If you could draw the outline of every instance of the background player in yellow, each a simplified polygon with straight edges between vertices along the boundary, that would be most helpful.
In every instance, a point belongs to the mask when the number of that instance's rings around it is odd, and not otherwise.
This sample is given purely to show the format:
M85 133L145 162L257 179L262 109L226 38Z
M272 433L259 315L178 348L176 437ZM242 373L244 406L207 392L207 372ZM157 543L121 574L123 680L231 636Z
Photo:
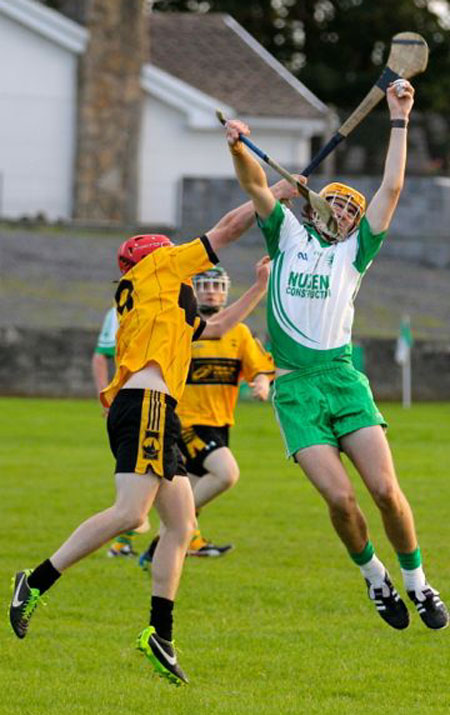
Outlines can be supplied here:
M260 400L267 400L274 373L274 364L272 358L252 335L248 327L240 322L219 339L201 339L192 343L192 357L185 389L177 409L182 425L182 434L180 444L193 491L197 515L202 507L233 486L239 478L239 467L229 447L229 429L234 423L234 413L238 396L239 384L242 378L250 383L253 397ZM226 304L230 282L228 275L222 267L216 266L194 277L193 281L200 315L207 319L223 310ZM232 548L231 544L219 546L205 540L197 528L188 547L188 555L201 556L221 556ZM257 280L262 286L261 299L266 291L270 270L269 257L264 257L256 266ZM144 568L151 559L159 537L155 537L148 549L140 558L140 563Z
M234 424L234 414L241 378L251 382L253 396L257 399L267 400L274 373L273 359L252 336L246 324L238 323L223 338L195 341L192 345L192 358L187 383L176 412L182 420L184 432L179 444L187 462L186 466L194 493L196 511L221 493L235 484L239 477L239 469L236 461L228 447L228 428ZM199 314L206 319L223 309L227 301L230 279L222 267L217 266L194 277L193 281L199 304ZM136 556L133 545L136 534L148 532L149 526L147 518L138 529L118 535L107 551L109 557L123 557ZM227 552L232 545L218 546L205 541L196 528L188 549L188 555L209 556L218 556ZM104 358L106 348L114 356L116 325L109 311L106 316L97 342L96 355L100 349ZM257 280L250 290L252 295L258 295L260 300L265 295L270 270L268 257L264 257L256 265ZM140 559L140 565L145 569L152 557L160 536L156 536ZM94 378L100 391L106 384L105 375L108 366L101 365L102 369L94 371ZM207 459L208 465L202 466Z
M234 304L206 321L198 315L191 277L218 263L216 251L240 236L254 221L253 205L249 202L224 216L206 235L176 247L166 236L137 236L124 242L118 251L119 267L122 274L115 296L119 325L116 343L116 373L111 383L102 393L102 402L108 409L108 432L111 449L116 459L116 499L112 506L84 521L54 553L33 569L24 569L16 573L9 615L13 631L21 640L27 635L30 619L43 594L58 580L64 571L120 533L134 529L143 523L154 503L161 519L161 534L152 565L152 590L150 625L138 636L138 648L148 657L156 672L178 685L188 680L178 663L172 640L173 608L186 552L195 524L195 512L192 491L184 471L177 445L179 422L174 409L183 391L191 359L191 342L204 332L205 337L220 337L250 312L260 296L250 291ZM281 193L292 194L281 181L278 186Z

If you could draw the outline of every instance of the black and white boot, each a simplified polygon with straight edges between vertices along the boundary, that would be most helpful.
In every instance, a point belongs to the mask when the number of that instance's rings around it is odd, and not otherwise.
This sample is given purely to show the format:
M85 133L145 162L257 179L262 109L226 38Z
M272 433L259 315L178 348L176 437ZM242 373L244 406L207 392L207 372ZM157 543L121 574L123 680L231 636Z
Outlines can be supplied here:
M408 609L391 582L389 576L386 572L384 581L382 585L377 587L373 585L366 579L368 590L369 599L374 603L377 610L382 619L392 627L399 630L405 629L409 626L410 620Z
M422 620L428 628L438 630L446 628L449 623L449 616L447 608L445 604L440 598L440 593L427 583L419 590L407 591L408 596L414 604Z

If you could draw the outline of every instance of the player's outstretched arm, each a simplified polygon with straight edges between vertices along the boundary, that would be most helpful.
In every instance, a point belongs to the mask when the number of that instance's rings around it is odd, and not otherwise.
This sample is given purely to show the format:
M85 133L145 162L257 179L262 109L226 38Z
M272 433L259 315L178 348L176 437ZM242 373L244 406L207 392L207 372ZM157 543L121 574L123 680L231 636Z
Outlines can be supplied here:
M240 135L250 136L250 129L245 123L238 120L228 120L226 123L226 138L233 161L236 174L242 189L249 195L253 202L256 213L264 219L268 217L274 208L275 203L275 199L268 186L267 179L265 172L259 163L250 153L245 146L240 140Z
M223 216L215 226L206 233L208 239L213 249L216 253L226 245L235 241L241 237L255 222L255 206L253 201L249 201L244 204L232 210ZM289 200L299 195L296 190L290 183L283 179L273 185L268 189L274 200Z
M403 187L405 172L407 152L407 127L414 100L414 87L406 80L398 80L389 87L386 94L390 113L391 129L389 144L386 157L383 177L381 185L367 208L366 217L373 233L377 234L387 230L390 224L397 205Z
M246 318L258 304L265 294L267 290L267 285L270 273L270 260L268 256L264 256L256 265L256 282L236 301L216 314L208 320L201 337L208 338L216 338L221 337L229 331L232 327Z

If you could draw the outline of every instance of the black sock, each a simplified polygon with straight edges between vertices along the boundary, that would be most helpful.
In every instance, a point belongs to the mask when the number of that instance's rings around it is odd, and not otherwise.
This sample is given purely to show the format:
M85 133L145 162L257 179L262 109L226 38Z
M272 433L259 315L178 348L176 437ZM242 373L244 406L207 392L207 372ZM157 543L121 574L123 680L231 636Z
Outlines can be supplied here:
M151 602L150 623L155 629L158 635L168 641L172 641L173 613L174 601L162 597L152 596Z
M34 569L32 573L27 579L29 587L39 589L41 595L47 591L60 577L61 573L56 570L49 559L47 559Z

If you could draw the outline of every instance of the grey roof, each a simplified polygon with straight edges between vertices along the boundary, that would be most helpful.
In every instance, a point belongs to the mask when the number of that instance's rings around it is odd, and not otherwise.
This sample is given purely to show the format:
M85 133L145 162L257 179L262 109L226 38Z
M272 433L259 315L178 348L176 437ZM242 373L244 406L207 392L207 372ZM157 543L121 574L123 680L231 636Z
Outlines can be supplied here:
M163 13L153 12L150 17L150 60L152 64L201 91L218 99L234 108L238 114L245 116L278 117L293 119L324 119L327 112L326 106L290 73L229 15L218 13Z

